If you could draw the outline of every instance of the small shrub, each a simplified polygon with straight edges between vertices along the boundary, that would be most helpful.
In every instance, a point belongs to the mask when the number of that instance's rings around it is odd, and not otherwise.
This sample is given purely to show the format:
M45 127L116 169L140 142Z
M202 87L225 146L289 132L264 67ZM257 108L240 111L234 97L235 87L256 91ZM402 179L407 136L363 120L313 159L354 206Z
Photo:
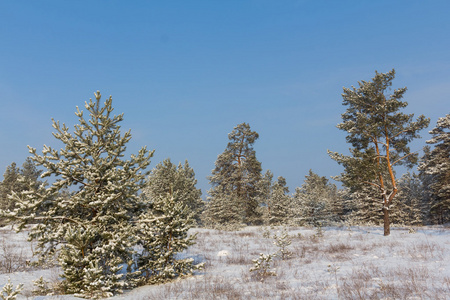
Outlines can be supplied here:
M53 295L52 289L50 287L50 282L49 282L45 280L44 279L42 275L38 280L34 280L33 283L36 288L36 289L32 291L32 294L36 296L39 295L48 296Z
M280 248L279 249L280 256L282 260L285 260L291 258L293 253L288 249L286 248L291 245L292 241L292 240L288 233L286 228L284 228L280 236L275 235L273 236L274 240L273 244Z
M315 225L316 231L315 236L318 238L320 238L324 236L324 231L322 227L322 223L321 222L317 222Z
M276 276L276 273L273 271L271 271L271 263L276 255L274 254L266 254L260 253L259 259L255 259L251 261L255 264L254 265L251 269L250 267L250 272L253 272L255 278L260 281L262 282L268 277L272 276Z
M20 247L16 244L12 243L8 243L8 241L3 237L0 243L0 273L11 273L21 271L25 271L30 263L25 256L23 247Z
M263 237L266 238L270 238L270 229L266 227L264 227L263 230Z
M12 284L10 278L9 278L7 283L3 286L0 296L2 300L15 300L17 296L18 295L19 295L23 288L23 284L20 284L14 289Z

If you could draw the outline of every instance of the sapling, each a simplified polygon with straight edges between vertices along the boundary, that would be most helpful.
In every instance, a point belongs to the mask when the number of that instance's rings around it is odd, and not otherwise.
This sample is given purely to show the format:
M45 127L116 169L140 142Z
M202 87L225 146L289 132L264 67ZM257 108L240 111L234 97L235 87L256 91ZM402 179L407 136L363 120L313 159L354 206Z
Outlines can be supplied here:
M254 265L249 271L254 273L256 278L262 282L268 277L271 276L276 276L276 273L273 271L271 271L271 263L276 254L266 254L260 253L260 257L251 261L255 264Z
M291 245L292 240L288 233L286 228L283 228L283 229L280 236L275 235L273 236L274 240L273 244L280 248L279 249L280 256L282 260L286 260L292 257L292 253L287 247Z
M14 289L10 278L8 278L8 283L5 284L2 289L0 296L2 300L15 300L17 296L18 295L19 295L23 288L23 284L20 284Z
M33 285L37 288L31 292L34 295L42 295L46 296L51 295L53 294L49 286L50 285L49 282L44 279L42 275L39 279L35 280L33 280Z

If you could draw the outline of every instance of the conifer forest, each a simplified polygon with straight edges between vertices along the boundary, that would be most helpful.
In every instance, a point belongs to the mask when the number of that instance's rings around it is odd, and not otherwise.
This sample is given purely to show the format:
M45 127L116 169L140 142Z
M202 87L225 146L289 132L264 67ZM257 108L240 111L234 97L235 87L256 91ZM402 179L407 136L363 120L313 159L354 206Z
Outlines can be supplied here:
M300 187L288 187L284 176L263 169L257 155L257 141L262 138L249 123L238 123L223 140L224 150L219 153L208 178L210 189L204 192L198 188L195 172L188 161L174 162L169 158L152 165L153 150L143 147L131 155L126 148L133 135L120 127L127 113L115 114L112 97L104 97L99 91L75 111L76 125L71 128L64 121L52 120L53 137L63 146L59 149L45 145L29 146L29 155L22 165L12 162L4 172L0 187L0 282L2 299L96 299L112 297L119 299L448 299L450 295L450 249L450 114L443 114L434 125L425 115L405 114L407 89L395 87L395 69L384 73L375 72L373 79L359 81L356 86L342 89L342 122L336 126L345 133L349 151L342 154L329 149L330 164L340 164L344 171L331 179L310 170ZM420 149L412 149L411 142L427 129L432 137Z

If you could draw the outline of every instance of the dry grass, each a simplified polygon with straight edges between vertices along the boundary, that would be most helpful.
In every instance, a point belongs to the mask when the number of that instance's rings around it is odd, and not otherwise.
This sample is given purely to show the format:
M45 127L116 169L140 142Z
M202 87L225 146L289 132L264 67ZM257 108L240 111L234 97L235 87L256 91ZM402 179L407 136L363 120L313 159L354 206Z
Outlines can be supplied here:
M14 232L1 230L0 233L0 273L10 273L28 270L30 262L32 258L28 250L24 247L22 243L13 242Z
M379 234L357 229L350 232L340 229L325 229L323 237L317 236L315 229L290 228L292 243L289 248L293 253L293 257L287 260L275 259L272 266L277 275L260 282L252 277L248 269L252 266L251 260L257 258L259 253L275 253L277 249L265 229L250 229L237 232L218 231L204 237L210 240L200 242L189 251L195 252L210 251L215 248L210 256L211 268L204 273L180 284L181 296L174 292L170 293L166 290L163 294L151 294L155 298L178 299L442 299L450 297L450 280L423 263L430 261L442 261L445 257L445 247L428 239L404 242L401 238L383 237ZM225 258L212 255L224 249L229 250L231 254ZM392 264L387 261L394 256L396 263ZM233 275L236 269L239 268L239 276ZM272 235L277 229L271 229Z
M382 229L367 228L363 229L353 228L351 232L343 228L324 228L323 236L318 236L315 228L288 228L292 243L286 248L293 253L291 258L284 260L279 257L274 258L270 270L275 272L277 276L270 276L261 281L256 279L249 270L260 253L269 254L277 253L279 249L274 243L273 235L279 233L282 228L255 228L249 227L237 232L216 230L196 229L198 242L181 255L195 258L195 262L205 262L205 269L193 276L157 286L146 286L137 295L132 291L121 296L113 297L119 299L250 299L450 299L450 276L447 270L450 266L450 243L434 238L441 233L450 236L450 231L441 232L409 234L403 230L393 230L391 237L382 237ZM0 253L3 260L2 265L23 266L28 258L24 248L21 253L19 245L5 236L0 242ZM53 278L44 278L57 287L58 279L56 274ZM11 267L3 267L2 272L16 270ZM14 262L8 263L6 257ZM218 253L227 253L224 257Z

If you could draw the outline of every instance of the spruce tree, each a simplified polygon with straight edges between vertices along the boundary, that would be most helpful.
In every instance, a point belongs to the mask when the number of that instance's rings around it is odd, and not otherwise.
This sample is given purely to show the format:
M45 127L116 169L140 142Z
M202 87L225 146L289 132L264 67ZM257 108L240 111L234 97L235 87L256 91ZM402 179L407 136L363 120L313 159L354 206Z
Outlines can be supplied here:
M193 217L198 224L200 221L200 216L204 206L204 204L201 198L202 191L196 188L197 180L196 180L194 171L190 166L187 159L183 165L180 162L177 167L168 158L155 167L151 172L147 180L145 189L143 191L147 201L153 203L155 199L171 194L175 197L175 201L183 203L193 214Z
M414 115L401 113L400 109L407 107L407 102L402 101L406 88L395 89L391 95L387 94L395 75L395 69L387 73L376 73L374 78L370 81L361 81L358 88L344 88L343 96L343 104L349 108L342 115L343 123L336 125L340 129L348 132L346 139L352 146L349 156L329 151L330 157L345 167L345 172L339 176L344 185L355 189L365 184L371 185L378 189L380 195L383 214L384 232L386 236L390 234L390 225L389 210L398 191L397 180L395 176L394 167L400 165L411 167L417 163L417 153L411 152L408 143L419 136L418 132L429 125L429 120L422 115L413 121ZM389 186L383 176L385 172L389 175Z
M251 130L249 124L243 123L236 126L232 132L228 135L230 141L223 153L219 155L215 163L215 168L209 178L212 187L208 192L210 196L206 214L209 220L215 224L238 223L254 224L260 222L260 216L258 215L259 183L261 179L261 163L257 160L253 145L259 136L256 132ZM224 218L222 214L223 210L232 207L234 208L227 213L228 217Z
M427 148L421 163L419 169L425 177L427 177L431 194L430 212L437 223L442 224L450 221L450 114L445 115L447 116L438 119L436 127L430 131L432 138L426 142L427 144L434 145L434 149Z
M131 262L135 242L135 222L144 206L137 192L144 186L145 176L149 174L145 170L153 153L143 148L129 159L124 161L126 145L131 139L130 130L122 135L119 124L123 119L123 114L112 116L112 98L107 99L102 106L100 101L101 95L98 91L95 95L96 100L84 103L91 119L85 119L84 112L77 108L76 115L79 119L79 124L75 125L74 133L70 133L67 126L53 120L54 137L65 145L64 149L57 150L45 145L41 155L37 154L36 149L29 147L33 162L46 169L42 177L54 176L55 181L47 188L41 185L36 192L32 190L13 194L13 198L18 204L14 211L3 211L2 214L17 222L20 229L30 222L38 220L39 224L31 229L30 238L38 241L38 252L42 258L55 253L63 269L64 286L67 292L90 298L105 297L120 292L126 284L121 273L122 264ZM59 192L68 188L73 190L68 197ZM74 190L76 184L78 189Z

